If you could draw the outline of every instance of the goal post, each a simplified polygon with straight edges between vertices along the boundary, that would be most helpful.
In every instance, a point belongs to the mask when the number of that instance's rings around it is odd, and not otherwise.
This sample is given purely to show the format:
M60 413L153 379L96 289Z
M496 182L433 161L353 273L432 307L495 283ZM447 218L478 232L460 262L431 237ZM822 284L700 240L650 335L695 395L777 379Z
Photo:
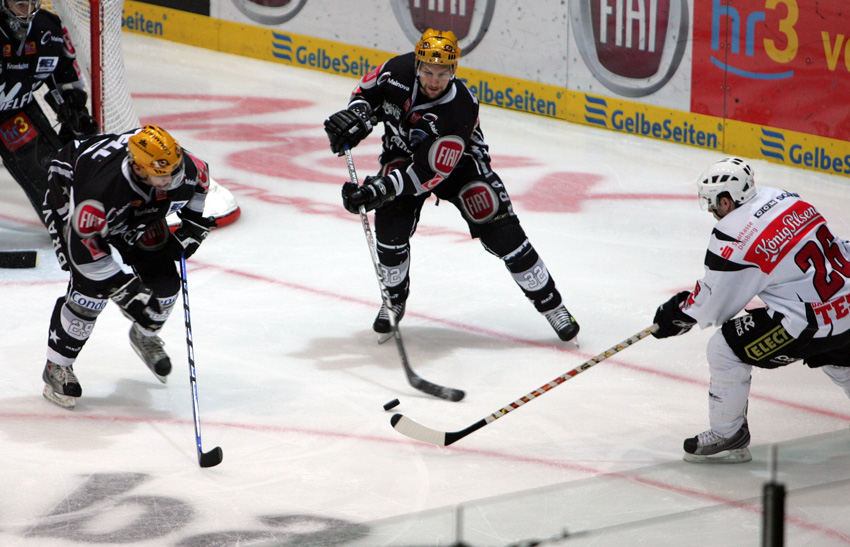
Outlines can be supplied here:
M123 6L124 0L43 0L42 8L59 15L67 30L76 51L78 65L88 85L90 96L92 113L104 133L121 133L140 125L126 82L123 51L121 35Z

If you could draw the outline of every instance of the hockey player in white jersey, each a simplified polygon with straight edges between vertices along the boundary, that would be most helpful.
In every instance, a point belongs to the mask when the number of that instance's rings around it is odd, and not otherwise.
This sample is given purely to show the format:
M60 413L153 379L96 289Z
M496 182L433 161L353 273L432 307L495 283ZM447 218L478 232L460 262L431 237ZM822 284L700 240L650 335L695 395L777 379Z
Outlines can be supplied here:
M686 333L695 324L721 327L710 339L707 350L710 372L709 408L711 429L684 441L685 462L740 463L752 460L748 448L750 437L746 414L752 367L775 368L801 360L811 368L820 368L850 396L850 243L831 234L825 218L798 194L768 187L756 188L752 168L741 158L725 158L711 165L697 180L699 203L719 220L711 234L705 261L705 276L697 282L693 292L682 291L657 309L654 322L660 326L654 336L659 339ZM737 317L756 295L767 307L749 310Z

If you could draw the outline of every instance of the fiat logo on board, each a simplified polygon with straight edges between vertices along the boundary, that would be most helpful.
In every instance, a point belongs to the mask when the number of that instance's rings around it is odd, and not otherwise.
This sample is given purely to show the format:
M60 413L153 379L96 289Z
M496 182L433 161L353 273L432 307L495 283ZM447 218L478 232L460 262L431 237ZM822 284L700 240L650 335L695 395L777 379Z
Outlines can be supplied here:
M612 0L571 0L569 6L573 35L583 60L595 78L611 91L626 97L640 97L649 95L662 88L676 72L683 58L689 35L689 13L687 0L640 0L625 2L616 2Z
M303 7L307 0L232 0L235 6L244 14L254 21L266 25L276 25L284 23L293 18Z
M417 43L424 32L430 28L437 30L451 30L457 37L462 56L472 52L485 35L492 19L496 0L458 0L449 2L428 0L391 0L392 10L401 28L412 43Z

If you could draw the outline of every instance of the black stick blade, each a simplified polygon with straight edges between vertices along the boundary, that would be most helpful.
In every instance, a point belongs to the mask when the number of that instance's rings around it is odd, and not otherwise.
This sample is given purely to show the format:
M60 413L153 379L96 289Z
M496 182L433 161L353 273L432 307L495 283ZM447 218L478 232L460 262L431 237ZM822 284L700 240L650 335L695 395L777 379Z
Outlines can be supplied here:
M457 402L461 400L465 397L465 392L462 390L443 386L427 381L420 377L416 376L410 378L410 382L411 386L418 390L430 395L446 400Z
M199 451L199 461L200 467L205 468L212 467L216 466L222 462L223 458L223 452L220 447L216 447L211 451L204 453Z
M35 268L38 264L38 255L37 251L0 251L0 268Z

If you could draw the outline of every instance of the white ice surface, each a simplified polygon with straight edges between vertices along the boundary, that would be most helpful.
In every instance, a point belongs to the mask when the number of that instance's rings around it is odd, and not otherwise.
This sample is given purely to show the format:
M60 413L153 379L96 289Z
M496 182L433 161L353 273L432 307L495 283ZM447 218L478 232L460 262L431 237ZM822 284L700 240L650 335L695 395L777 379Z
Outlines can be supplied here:
M396 411L437 430L461 430L650 325L656 306L698 279L713 219L697 207L692 180L720 154L488 107L481 108L483 132L524 227L581 326L580 349L560 342L518 289L501 263L470 237L452 205L427 203L412 247L412 294L401 327L413 369L431 381L467 390L466 400L453 404L422 394L408 386L393 341L378 347L370 327L379 306L378 287L359 218L342 209L338 190L348 175L345 162L329 153L321 121L344 105L356 81L135 36L125 36L129 82L142 121L164 125L188 149L210 163L214 178L234 193L243 211L240 221L213 233L189 263L189 286L204 449L222 446L225 461L213 469L198 468L183 322L180 304L162 333L175 368L167 386L156 381L127 344L128 321L111 305L103 314L75 367L84 391L75 411L54 407L40 396L50 313L68 282L52 255L50 242L21 190L3 171L0 183L0 248L38 248L42 263L32 270L0 270L0 365L0 545L43 546L110 545L154 546L246 545L265 538L287 545L449 545L458 527L468 545L506 545L521 539L583 532L565 545L756 545L761 535L761 493L771 443L781 443L778 479L788 488L786 534L789 545L849 545L850 401L825 375L799 364L772 371L755 370L749 412L754 462L735 466L699 466L681 462L681 441L708 428L705 345L713 329L663 341L648 338L445 449L415 443L390 428L390 416ZM829 219L834 233L850 238L848 180L754 160L758 183L799 191ZM380 142L376 132L354 151L360 178L374 171ZM350 535L310 536L310 532L345 523L357 524ZM395 397L402 404L389 413L381 405Z

